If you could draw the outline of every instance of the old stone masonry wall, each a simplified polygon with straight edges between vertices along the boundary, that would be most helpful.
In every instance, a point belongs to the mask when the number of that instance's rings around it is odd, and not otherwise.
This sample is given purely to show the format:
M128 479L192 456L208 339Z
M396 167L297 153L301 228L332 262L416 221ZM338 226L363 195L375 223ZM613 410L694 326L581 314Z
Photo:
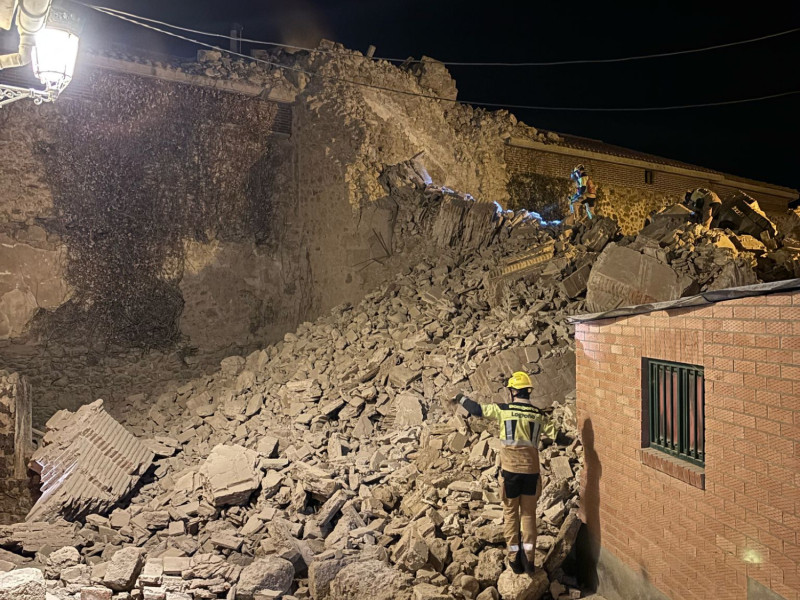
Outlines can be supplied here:
M295 188L292 179L293 151L289 142L271 134L278 105L241 95L99 70L92 71L87 97L65 98L53 106L15 105L3 110L0 142L14 159L0 163L0 182L7 191L0 201L0 364L27 374L37 395L37 421L60 408L90 401L110 388L122 397L146 382L192 376L210 353L210 364L238 349L250 350L278 337L302 319L305 310L302 255L284 211L293 209ZM163 354L157 361L147 356L153 348Z

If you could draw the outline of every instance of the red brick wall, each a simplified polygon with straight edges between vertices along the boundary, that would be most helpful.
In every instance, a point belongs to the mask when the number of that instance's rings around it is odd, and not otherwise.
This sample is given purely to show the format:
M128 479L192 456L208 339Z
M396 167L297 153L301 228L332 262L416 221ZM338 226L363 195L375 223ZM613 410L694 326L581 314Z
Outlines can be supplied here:
M576 164L585 164L597 186L610 188L610 193L616 187L639 190L672 196L677 200L682 198L687 189L699 187L708 187L724 197L735 192L737 188L723 185L718 185L701 176L692 177L655 170L652 184L645 183L645 169L613 162L589 159L508 145L505 150L505 159L509 173L532 173L568 179L569 174ZM776 210L781 213L785 212L788 201L786 198L760 193L750 193L764 210Z
M800 292L732 300L700 308L665 311L577 325L577 409L587 457L587 469L582 483L583 513L592 537L638 574L644 569L649 580L672 599L745 599L748 575L789 600L800 600ZM703 365L706 378L706 435L705 489L700 489L642 463L642 357Z

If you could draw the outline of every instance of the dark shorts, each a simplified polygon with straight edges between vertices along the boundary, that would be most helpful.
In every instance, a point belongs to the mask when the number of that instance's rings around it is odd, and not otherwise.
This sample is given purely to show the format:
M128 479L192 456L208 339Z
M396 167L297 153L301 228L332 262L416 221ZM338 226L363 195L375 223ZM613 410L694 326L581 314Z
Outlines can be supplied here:
M521 495L528 495L535 496L537 492L539 474L524 474L512 473L502 470L502 475L504 487L506 497L511 499L519 497Z
M588 197L583 200L583 203L591 208L595 207L596 198L590 197Z

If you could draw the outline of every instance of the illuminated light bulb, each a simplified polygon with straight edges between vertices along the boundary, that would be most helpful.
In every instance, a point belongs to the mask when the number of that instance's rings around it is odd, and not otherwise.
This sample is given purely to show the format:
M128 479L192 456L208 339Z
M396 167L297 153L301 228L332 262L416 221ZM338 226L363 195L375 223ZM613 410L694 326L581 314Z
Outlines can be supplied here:
M68 31L56 28L47 27L36 34L36 44L33 50L33 69L36 76L47 88L61 91L68 85L72 78L77 57L79 42L78 36Z

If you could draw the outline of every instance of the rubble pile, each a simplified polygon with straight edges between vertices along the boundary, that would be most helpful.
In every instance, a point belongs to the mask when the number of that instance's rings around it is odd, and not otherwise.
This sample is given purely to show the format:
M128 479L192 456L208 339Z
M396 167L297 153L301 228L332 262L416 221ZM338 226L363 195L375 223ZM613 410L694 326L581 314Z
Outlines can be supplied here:
M124 490L105 481L109 473L86 471L99 490L123 490L112 499L71 498L66 523L58 511L41 511L40 520L0 529L0 589L22 589L32 598L44 600L44 591L61 600L263 600L267 598L353 599L358 598L564 599L581 597L575 579L563 570L580 528L577 494L584 461L574 407L574 343L567 317L597 305L618 306L627 300L660 300L717 285L731 264L757 274L758 260L780 250L779 241L657 220L637 237L621 237L615 221L602 218L572 226L544 226L528 212L511 213L427 182L412 163L385 170L381 183L398 205L397 230L422 234L434 245L420 253L424 257L355 305L341 305L314 323L304 323L280 343L246 356L224 358L217 373L148 398L140 394L111 409L131 440L122 448L111 441L92 438L120 466ZM482 402L502 400L504 378L520 368L533 374L537 405L558 424L557 440L540 440L543 493L538 503L537 574L517 575L505 567L495 424L469 418L448 400L461 391ZM59 464L68 465L72 447L58 434L88 420L65 413L57 415L40 454L57 447ZM124 460L134 442L147 450L135 461ZM133 490L133 478L151 458L153 465ZM80 410L106 414L99 403Z
M35 543L21 547L12 533L0 538L0 546L16 557L12 565L44 568L48 592L64 599L83 598L195 599L292 597L357 598L379 581L386 598L531 597L531 586L543 590L559 580L566 590L577 583L560 570L577 534L577 490L583 450L577 437L572 376L562 377L563 387L551 389L552 414L562 429L557 441L542 440L543 494L540 504L539 576L503 574L503 544L496 433L492 424L464 418L447 400L462 390L483 401L490 400L509 369L527 368L544 381L552 371L574 364L565 302L577 309L581 301L568 301L554 282L549 298L517 309L513 317L489 306L485 281L494 266L531 246L552 241L552 231L479 206L472 226L451 226L451 210L468 211L459 198L450 198L431 221L444 249L467 243L477 250L468 254L443 249L436 260L424 260L365 298L358 306L343 305L318 322L305 324L279 344L247 356L225 358L218 373L150 399L133 397L114 414L156 459L131 500L109 511L104 504L71 531L63 521L27 523L39 532ZM66 525L76 552L48 542L48 532L63 532ZM62 564L61 554L71 556L69 567ZM503 363L486 362L499 355Z

